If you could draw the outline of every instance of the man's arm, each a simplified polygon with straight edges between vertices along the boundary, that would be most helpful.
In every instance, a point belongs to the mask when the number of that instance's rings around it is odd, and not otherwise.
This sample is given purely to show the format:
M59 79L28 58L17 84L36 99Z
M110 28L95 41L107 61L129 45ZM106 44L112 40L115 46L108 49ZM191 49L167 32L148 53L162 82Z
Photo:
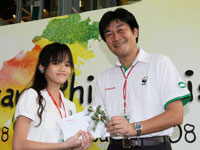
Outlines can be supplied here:
M141 133L142 135L156 132L161 131L174 126L181 124L183 121L183 107L182 100L176 100L168 105L163 113L150 119L143 121L140 122L143 128L142 127ZM117 134L115 133L121 134L125 136L135 136L137 133L135 129L134 128L134 123L128 123L126 119L124 117L120 116L115 116L111 118L107 125L107 131L111 133L112 134Z

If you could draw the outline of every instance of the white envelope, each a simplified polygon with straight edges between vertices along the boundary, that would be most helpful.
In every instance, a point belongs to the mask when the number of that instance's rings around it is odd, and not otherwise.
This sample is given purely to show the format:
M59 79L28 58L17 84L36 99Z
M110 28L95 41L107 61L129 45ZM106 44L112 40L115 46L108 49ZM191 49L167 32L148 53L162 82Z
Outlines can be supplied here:
M101 121L99 121L94 132L92 128L91 127L93 123L94 125L94 121L91 118L91 116L87 116L87 112L88 113L85 109L85 111L80 112L59 121L59 124L63 133L64 137L64 140L66 140L71 137L75 135L78 131L82 130L86 131L90 131L94 138L107 137L111 135L106 131L105 124Z

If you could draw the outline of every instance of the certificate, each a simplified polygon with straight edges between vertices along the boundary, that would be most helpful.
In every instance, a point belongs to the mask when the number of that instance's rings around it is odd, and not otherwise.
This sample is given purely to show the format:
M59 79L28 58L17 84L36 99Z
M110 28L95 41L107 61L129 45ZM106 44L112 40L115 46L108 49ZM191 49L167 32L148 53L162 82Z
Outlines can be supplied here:
M60 120L59 123L60 126L63 134L64 136L64 140L66 140L71 137L75 135L78 131L82 130L86 131L90 131L94 138L107 137L111 135L106 131L106 130L105 126L108 120L106 114L105 116L105 112L102 110L100 105L99 105L95 107L90 107L81 112Z

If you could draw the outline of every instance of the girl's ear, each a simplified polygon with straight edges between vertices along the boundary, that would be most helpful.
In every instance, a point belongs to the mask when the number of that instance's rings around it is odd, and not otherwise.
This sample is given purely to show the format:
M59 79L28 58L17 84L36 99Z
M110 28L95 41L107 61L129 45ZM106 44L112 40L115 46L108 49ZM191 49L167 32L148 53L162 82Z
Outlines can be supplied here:
M136 28L133 29L133 33L138 39L138 33L139 35L138 30L137 28Z
M44 72L44 67L40 64L38 68L43 75Z

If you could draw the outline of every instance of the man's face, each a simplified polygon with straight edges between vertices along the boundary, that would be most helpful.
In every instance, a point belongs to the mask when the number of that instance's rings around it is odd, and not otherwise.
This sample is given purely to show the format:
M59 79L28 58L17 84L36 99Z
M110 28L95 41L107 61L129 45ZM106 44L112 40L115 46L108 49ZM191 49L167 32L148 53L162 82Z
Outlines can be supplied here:
M138 36L138 31L136 28L132 31L128 24L122 21L118 20L115 20L110 23L110 24L106 29L104 33L105 37L106 43L110 50L119 58L125 57L129 55L134 52L137 48L136 39Z

